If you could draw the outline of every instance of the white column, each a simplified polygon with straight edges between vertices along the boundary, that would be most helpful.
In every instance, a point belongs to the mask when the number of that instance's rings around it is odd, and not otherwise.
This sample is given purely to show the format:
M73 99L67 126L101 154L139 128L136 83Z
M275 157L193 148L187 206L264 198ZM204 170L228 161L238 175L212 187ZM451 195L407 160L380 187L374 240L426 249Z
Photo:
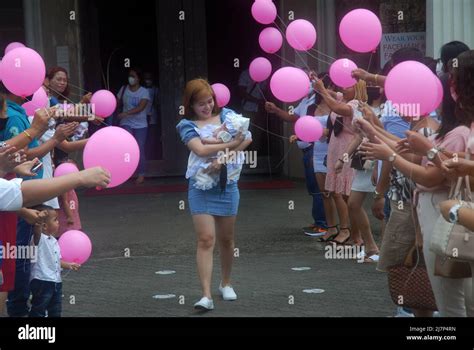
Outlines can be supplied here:
M426 0L426 9L427 55L436 58L440 57L440 49L444 44L454 40L461 41L467 44L470 48L474 48L474 27L472 20L474 17L474 2L470 0Z

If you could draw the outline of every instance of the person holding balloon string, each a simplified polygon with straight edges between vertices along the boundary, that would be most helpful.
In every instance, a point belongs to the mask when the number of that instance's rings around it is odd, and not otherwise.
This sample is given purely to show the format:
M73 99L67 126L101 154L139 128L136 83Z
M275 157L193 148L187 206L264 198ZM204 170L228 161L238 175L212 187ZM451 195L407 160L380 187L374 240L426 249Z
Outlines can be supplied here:
M332 234L327 234L320 239L326 242L331 241L337 244L343 244L351 238L351 234L347 201L351 191L352 183L354 176L354 169L351 168L346 149L353 139L354 135L352 124L352 119L358 110L360 102L367 100L367 95L365 87L365 82L359 81L352 87L343 89L336 99L332 93L325 87L321 79L317 79L314 84L315 89L325 101L331 110L330 118L329 120L332 126L329 136L329 141L327 163L328 168L325 185L325 189L334 198L339 218L340 232ZM336 173L336 170L338 163L343 163L342 170Z
M6 93L7 113L8 117L5 129L0 136L0 141L10 142L9 140L21 135L21 143L25 150L25 153L28 159L38 158L40 160L66 139L68 135L72 134L78 125L73 123L58 126L53 137L46 142L42 144L28 132L32 124L30 122L24 108L21 107L23 98L14 94L6 89L2 82L0 85L0 92ZM7 305L9 315L21 317L26 315L28 311L27 302L29 296L28 281L29 269L30 263L28 259L16 261L16 266L15 289L9 292L9 296ZM27 208L23 208L18 212L19 218L17 223L16 238L16 243L19 247L28 245L33 225L37 220L35 212ZM44 169L40 168L34 177L27 177L23 180L39 179L43 178L44 173ZM50 117L48 119L53 118L55 113L55 108L50 109L43 109L38 114L45 113ZM45 128L36 136L41 137L45 131Z
M474 125L471 111L472 97L467 94L473 81L468 81L474 68L473 61L474 51L467 51L458 56L458 68L452 68L452 77L449 82L444 84L444 93L442 123L437 134L429 138L414 132L407 132L407 139L400 142L393 147L392 143L387 143L380 139L376 139L362 147L368 158L386 159L391 157L393 166L416 183L416 193L418 217L423 238L423 250L428 273L441 317L459 317L472 316L474 312L473 304L469 297L472 278L456 279L443 277L435 275L435 255L429 250L433 226L441 212L437 204L448 198L449 186L447 175L442 169L442 162L453 157L456 153L461 159L465 151ZM406 157L407 150L406 143L410 152L422 158L421 165ZM426 84L431 84L430 80L420 68L417 78ZM364 123L367 130L372 126L368 123Z
M360 247L364 246L365 254L364 262L370 263L377 262L379 257L379 249L374 239L368 217L363 205L365 199L368 193L373 193L375 190L375 185L372 180L375 162L363 160L362 156L358 155L358 148L362 142L366 139L364 132L358 127L355 121L361 118L364 112L369 109L377 119L380 115L380 109L382 94L379 87L374 88L379 91L374 95L375 90L367 88L365 95L362 99L367 99L367 101L361 102L357 111L354 115L352 122L354 128L355 134L353 139L344 152L352 158L351 167L355 169L355 173L348 201L349 214L351 226L351 242L349 243ZM335 167L336 172L340 172L343 166L343 162L337 162ZM369 97L369 90L371 93Z
M313 160L314 144L299 140L293 135L289 138L291 143L296 142L298 148L302 150L303 156L303 163L305 171L305 180L308 192L312 197L312 212L313 222L308 226L302 229L305 234L314 237L319 237L324 235L328 230L334 230L336 226L327 225L325 209L321 188L315 178L315 173L313 165ZM312 117L319 104L318 96L311 86L307 96L304 97L296 107L291 114L284 110L278 107L272 102L265 102L265 110L272 115L276 116L283 121L291 123L296 123L300 117L308 115ZM313 79L317 78L316 73L312 70L307 73Z
M51 207L45 205L41 205L33 208L44 214L42 221L35 225L34 233L32 239L32 245L37 246L37 252L36 261L31 264L30 289L32 294L31 307L28 317L61 317L62 307L62 286L61 269L67 269L76 271L82 266L76 263L63 261L61 255L61 251L56 237L59 231L58 213Z
M53 160L55 165L59 165L65 158L68 158L69 154L82 151L87 141L87 137L89 129L89 121L95 125L99 125L103 122L103 118L96 116L92 118L88 115L81 118L75 117L69 117L71 108L78 112L73 114L78 115L80 112L84 106L91 103L92 94L88 93L83 96L79 104L75 104L69 99L70 91L70 86L68 73L66 69L62 67L57 66L50 68L44 81L43 88L47 91L49 99L49 106L53 107L61 104L64 110L63 113L68 116L63 120L67 122L76 121L80 123L72 135L59 147L55 149Z
M185 115L176 127L182 141L190 151L186 176L189 181L188 197L189 205L197 237L197 259L198 271L202 289L202 298L194 305L196 309L205 310L212 310L214 306L211 290L211 283L213 264L213 253L216 237L220 247L222 277L219 290L224 300L229 301L236 300L237 296L231 284L231 273L234 254L234 230L240 198L238 182L242 165L237 166L239 171L227 171L226 156L216 158L217 153L229 150L235 152L243 151L251 144L252 140L248 132L246 138L240 131L230 142L215 144L203 144L199 132L203 128L210 127L219 128L225 120L225 112L231 110L221 108L217 102L215 93L207 81L203 79L195 79L187 82L184 94L184 101ZM200 164L212 162L207 168L210 174L217 172L219 180L216 186L207 190L198 189L194 186L196 182L195 176Z
M377 267L378 271L387 272L391 266L403 264L406 256L416 243L416 237L420 230L415 207L412 202L415 185L410 179L393 167L391 162L384 160L379 168L379 172L372 209L375 217L386 220L385 230L382 239ZM364 119L359 119L355 123L365 131L366 135L370 138L376 133L378 138L389 144L404 139L406 130L418 131L427 137L435 132L439 125L433 118L421 118L403 117L395 108L392 102L389 100L384 103L381 113L381 118L376 117L372 110L367 108L362 109ZM352 73L358 78L368 77L369 83L374 80L386 80L386 76L394 66L407 61L424 61L422 52L415 48L403 48L395 52L384 68L381 75L376 79L374 75L360 69ZM443 106L444 124L441 129L445 133L449 129L450 121L456 119L448 117L450 101L444 99ZM411 309L415 316L431 316L432 312L425 310ZM402 309L398 307L398 315ZM408 154L404 153L402 157Z

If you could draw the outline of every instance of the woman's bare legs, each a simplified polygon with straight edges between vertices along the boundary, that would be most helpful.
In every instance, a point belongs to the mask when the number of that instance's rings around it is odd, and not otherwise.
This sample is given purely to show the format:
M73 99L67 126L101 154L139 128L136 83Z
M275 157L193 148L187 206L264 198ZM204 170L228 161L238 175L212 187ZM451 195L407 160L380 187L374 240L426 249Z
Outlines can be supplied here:
M349 228L350 226L349 217L349 213L347 203L347 196L339 194L332 192L331 195L334 199L337 210L339 216L340 224L340 233L337 238L333 240L333 242L342 244L350 238L350 232Z
M223 287L231 284L231 274L233 262L234 254L234 248L235 244L234 239L236 216L230 217L215 217L217 235L217 239L219 246L220 251L221 269L221 283Z
M365 244L367 252L378 252L378 248L373 238L369 220L366 212L363 207L363 204L367 193L365 192L352 191L348 202L349 212L351 224L354 233L354 226L357 226L357 230L358 234L352 237L354 244L358 245Z
M202 288L203 296L212 299L211 288L211 283L213 264L213 254L215 243L216 233L214 217L206 214L192 215L195 230L197 235L197 262L198 272Z
M336 213L337 211L334 199L328 192L322 192L322 196L328 230L326 234L322 236L322 240L326 240L331 237L337 234L337 227L333 227L337 225L337 220ZM316 180L320 189L324 189L326 178L326 173L315 173Z

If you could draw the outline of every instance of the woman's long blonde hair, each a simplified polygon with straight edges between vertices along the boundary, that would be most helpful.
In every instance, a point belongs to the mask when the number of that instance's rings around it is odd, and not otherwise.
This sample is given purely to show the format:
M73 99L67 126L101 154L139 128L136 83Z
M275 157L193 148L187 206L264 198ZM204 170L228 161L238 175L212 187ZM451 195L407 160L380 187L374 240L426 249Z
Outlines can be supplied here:
M359 101L362 102L367 103L368 99L367 86L366 82L363 80L359 80L354 87L355 95L354 99Z

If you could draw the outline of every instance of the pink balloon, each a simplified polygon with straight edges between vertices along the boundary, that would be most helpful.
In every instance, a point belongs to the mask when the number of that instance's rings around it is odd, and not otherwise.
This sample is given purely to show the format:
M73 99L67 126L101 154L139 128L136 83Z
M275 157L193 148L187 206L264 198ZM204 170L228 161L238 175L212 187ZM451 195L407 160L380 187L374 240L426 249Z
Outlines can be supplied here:
M91 104L95 115L104 118L108 117L113 114L116 108L117 102L116 97L110 91L106 90L99 90L92 95L91 100Z
M92 244L88 236L84 233L80 231L74 230L70 230L61 235L58 241L62 258L65 262L76 263L81 265L86 262L89 258L91 254L92 250Z
M346 46L354 51L362 53L374 51L380 43L382 36L382 26L378 17L371 11L364 9L356 9L345 15L341 21L339 28L339 32L341 39Z
M36 106L32 101L25 102L27 103L22 104L22 106L25 110L26 114L29 116L34 116L35 112L38 108Z
M6 48L4 53L5 55L12 50L18 48L25 47L25 45L19 42L13 42L9 44L8 44Z
M94 168L92 167L101 166L111 174L111 181L108 188L116 187L125 182L132 176L137 168L140 156L139 148L135 139L130 133L123 129L118 127L106 127L94 133L88 141L85 147L83 157L85 169Z
M357 82L351 75L353 70L357 69L357 65L352 61L344 58L345 59L340 59L334 62L331 66L329 72L330 77L333 82L339 87L346 88L354 86Z
M25 103L22 106L25 110L28 116L32 116L34 115L36 110L39 109L47 107L49 103L49 99L46 92L43 88L44 87L40 87L33 95L32 100Z
M270 61L267 59L263 57L258 57L251 62L249 69L250 77L256 82L261 82L269 78L271 74L272 70L272 66Z
M45 78L46 70L44 62L40 55L35 51L29 48L21 47L12 50L6 54L1 62L1 77L6 88L13 94L24 98L25 97L31 95L41 87Z
M280 50L283 42L283 38L279 30L273 27L268 27L263 29L259 36L259 44L263 51L273 54Z
M216 96L217 103L220 108L224 107L229 103L231 95L230 96L230 91L225 85L220 83L216 83L211 86Z
M386 79L385 86L385 92L388 100L392 102L394 106L402 116L420 117L432 112L436 103L439 99L439 92L434 74L428 67L421 63L414 61L405 61L394 67L389 73Z
M66 162L61 164L57 167L56 168L54 172L54 177L57 177L66 175L79 172L79 170L75 164Z
M309 116L302 116L296 121L295 126L295 133L300 140L307 142L314 142L320 139L323 133L323 128L321 124L318 120L313 117Z
M310 85L310 81L308 75L303 70L293 67L283 67L275 72L272 77L270 83L270 87L272 92L276 98L283 102L295 102L302 98L309 93Z
M308 20L299 19L291 22L288 26L286 32L286 38L288 42L295 50L302 51L307 51L313 47L316 42L317 37L317 33L315 28Z
M49 99L47 94L43 87L41 87L33 94L32 98L32 102L39 108L44 108L48 106L49 104Z
M262 24L269 24L275 21L277 14L277 10L275 5L270 1L256 1L252 6L251 11L252 15L256 21Z

